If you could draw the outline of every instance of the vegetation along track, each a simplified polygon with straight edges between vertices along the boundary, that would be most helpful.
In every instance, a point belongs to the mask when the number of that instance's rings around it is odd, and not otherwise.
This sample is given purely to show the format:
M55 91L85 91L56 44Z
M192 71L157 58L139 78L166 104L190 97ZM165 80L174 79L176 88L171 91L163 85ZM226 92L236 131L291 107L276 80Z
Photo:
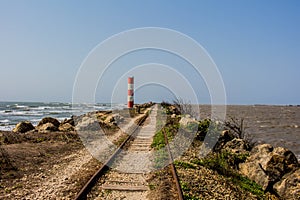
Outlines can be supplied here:
M151 146L153 138L156 132L156 120L158 105L154 105L148 113L151 114L143 116L139 122L137 127L127 138L113 154L94 175L86 184L78 194L75 199L77 200L82 199L147 199L149 188L147 181L150 175L150 172L154 169L152 163L153 157L151 153ZM175 168L172 161L172 156L169 149L167 148L169 153L170 165L178 193L179 199L183 199L181 190ZM167 138L165 138L167 144Z

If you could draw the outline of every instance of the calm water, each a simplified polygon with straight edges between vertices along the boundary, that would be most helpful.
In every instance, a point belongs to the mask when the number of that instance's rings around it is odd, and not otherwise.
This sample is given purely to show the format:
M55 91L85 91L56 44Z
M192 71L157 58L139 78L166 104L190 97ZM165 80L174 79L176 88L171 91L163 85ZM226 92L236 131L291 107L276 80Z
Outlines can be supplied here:
M57 103L23 102L0 102L0 130L11 130L18 122L26 120L31 121L35 125L44 117L48 116L53 117L59 120L62 120L66 118L70 118L73 115L78 115L86 113L91 111L98 110L102 110L121 109L127 106L124 104L94 104L96 105L88 104L73 105L70 103Z

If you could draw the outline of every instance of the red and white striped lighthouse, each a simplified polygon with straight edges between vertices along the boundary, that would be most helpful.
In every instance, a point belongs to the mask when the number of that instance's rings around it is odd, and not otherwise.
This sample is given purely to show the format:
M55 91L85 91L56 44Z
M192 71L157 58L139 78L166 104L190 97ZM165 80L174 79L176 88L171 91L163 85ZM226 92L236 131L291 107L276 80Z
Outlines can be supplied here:
M134 100L134 77L128 77L128 108L133 108Z

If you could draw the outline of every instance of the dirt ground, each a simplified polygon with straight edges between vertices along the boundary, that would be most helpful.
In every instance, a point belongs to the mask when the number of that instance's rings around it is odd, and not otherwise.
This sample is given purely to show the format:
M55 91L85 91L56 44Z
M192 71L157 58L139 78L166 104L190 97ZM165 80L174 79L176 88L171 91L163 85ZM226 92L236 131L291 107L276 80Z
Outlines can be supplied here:
M0 147L1 151L0 179L0 199L69 199L74 198L76 194L86 181L101 164L91 156L84 147L75 132L58 132L44 133L34 132L23 134L8 132L1 132L1 139L2 143Z

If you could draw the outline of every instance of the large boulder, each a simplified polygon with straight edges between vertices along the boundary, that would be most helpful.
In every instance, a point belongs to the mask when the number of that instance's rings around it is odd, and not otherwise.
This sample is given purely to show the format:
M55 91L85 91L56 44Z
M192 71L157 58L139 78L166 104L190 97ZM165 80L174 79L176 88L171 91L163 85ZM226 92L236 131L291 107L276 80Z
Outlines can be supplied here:
M35 127L28 121L25 121L18 123L14 129L13 128L13 132L17 132L24 133L35 129Z
M176 106L172 105L168 107L168 111L170 114L174 114L179 115L181 114L179 110L178 110Z
M243 153L247 153L250 149L250 145L245 140L237 138L234 138L234 139L227 142L223 147L223 149L232 153L239 154Z
M74 125L75 127L75 122L74 117L73 115L70 119L66 119L61 122L58 128L59 131L67 132L69 131L73 131L75 130Z
M102 122L106 117L107 113L106 113L102 111L103 112L99 111L95 114L95 115L98 120Z
M297 169L297 170L284 176L281 181L277 182L274 186L274 190L281 198L286 199L294 200L295 199L300 199L300 168Z
M233 139L237 137L232 133L232 132L228 130L224 130L224 132L223 130L219 136L218 140L213 149L214 151L218 152L222 150L223 150L224 145L228 142L233 140Z
M40 132L47 131L58 131L58 127L53 124L49 122L49 123L42 124L38 126L37 127L38 131L42 131Z
M113 123L115 120L114 116L113 115L109 115L109 117L108 115L104 121L104 123L109 124L109 123Z
M66 119L61 122L60 125L67 124L71 124L69 125L75 126L74 116L73 115L70 119Z
M173 118L176 118L176 114L173 114L172 113L171 118L175 119Z
M60 123L57 119L50 117L46 117L42 119L38 124L36 128L37 130L42 131L58 131L59 125L60 127Z
M290 150L280 147L274 148L269 144L262 144L253 148L250 154L245 163L241 163L239 166L241 173L257 183L261 185L264 190L272 190L273 185L277 182L286 174L294 170L298 167L298 162L296 157Z
M69 123L64 123L60 125L58 129L60 130L58 131L69 132L70 131L74 131L75 129L73 125Z
M51 123L52 124L58 128L60 124L60 123L57 119L50 117L46 117L44 118L39 122L37 126L39 126L43 125L47 123Z
M124 120L124 116L123 118L120 114L116 113L117 114L114 114L107 116L105 120L104 119L104 123L108 124L109 125L115 124L114 125L118 123L123 121Z
M90 117L86 116L84 117L79 121L78 122L75 128L76 130L81 131L99 131L101 128L99 123L94 117Z
M198 131L199 122L195 119L193 118L189 115L184 115L186 116L181 117L180 122L179 120L180 127L186 130L190 131L194 131L194 132Z

